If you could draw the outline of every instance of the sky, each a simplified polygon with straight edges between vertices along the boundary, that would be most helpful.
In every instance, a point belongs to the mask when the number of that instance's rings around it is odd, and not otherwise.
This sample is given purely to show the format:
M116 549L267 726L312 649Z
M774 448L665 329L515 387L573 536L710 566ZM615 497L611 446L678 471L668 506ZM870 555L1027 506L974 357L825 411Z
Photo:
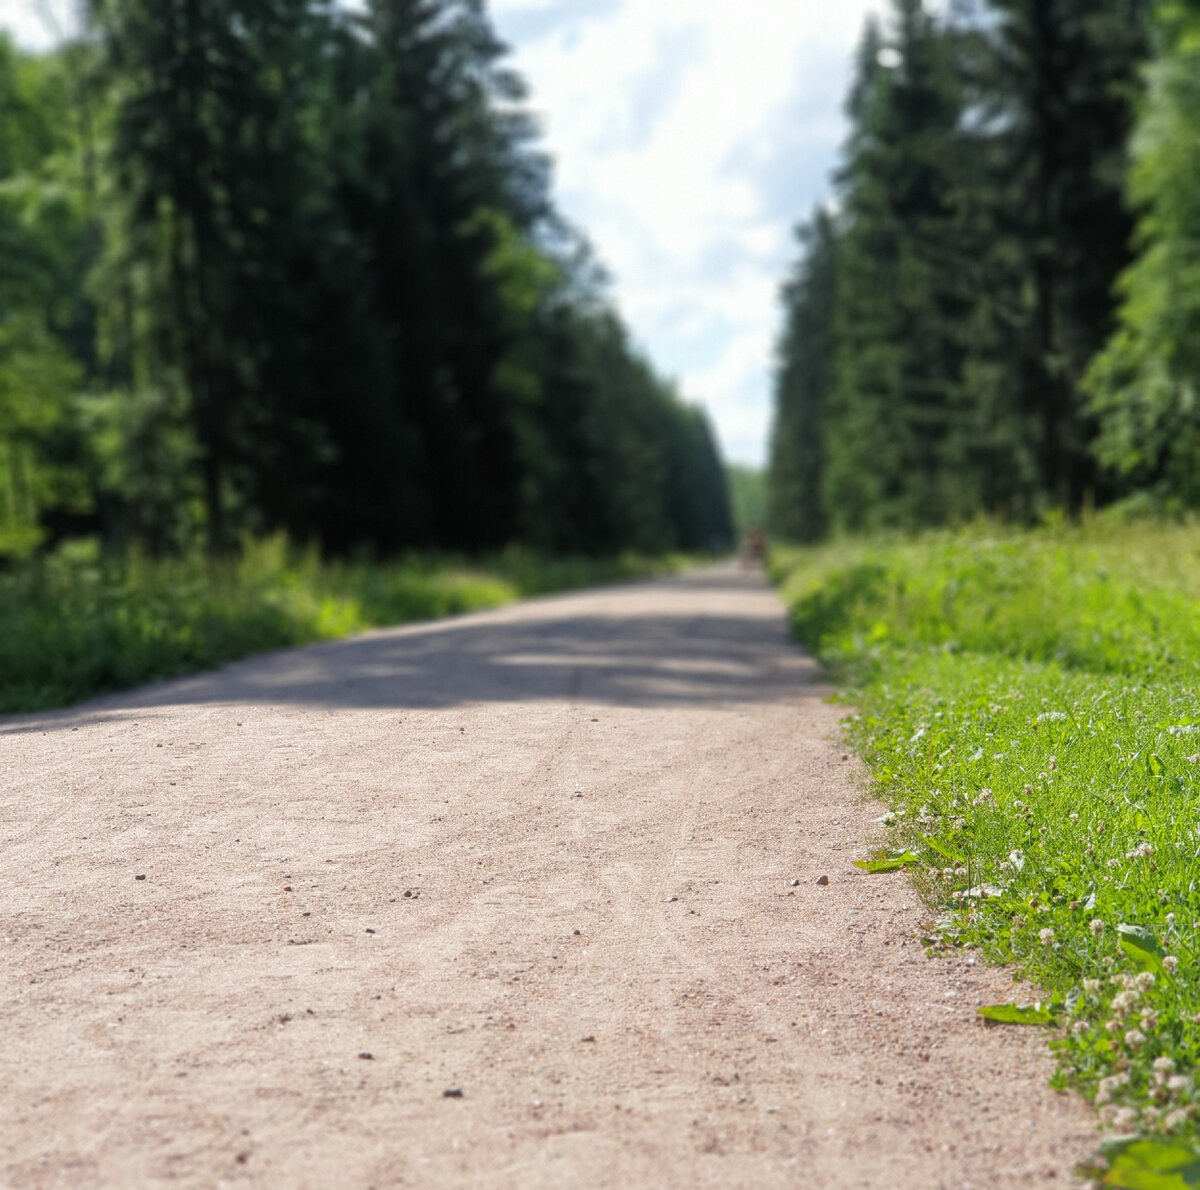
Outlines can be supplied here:
M555 168L555 191L561 211L588 236L613 279L613 295L636 340L660 373L676 381L684 397L707 407L728 460L755 465L764 463L769 433L774 346L780 325L779 288L795 255L793 229L829 192L829 179L845 129L842 111L855 46L867 13L880 7L875 0L490 0L493 19L527 82ZM72 0L0 0L0 20L28 44L45 44L49 34L39 11L69 12Z

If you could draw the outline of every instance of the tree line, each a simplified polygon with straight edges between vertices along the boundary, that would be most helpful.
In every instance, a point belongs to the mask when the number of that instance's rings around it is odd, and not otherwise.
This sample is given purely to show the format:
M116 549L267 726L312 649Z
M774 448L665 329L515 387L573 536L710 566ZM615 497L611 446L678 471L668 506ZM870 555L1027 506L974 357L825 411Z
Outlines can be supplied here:
M206 543L221 554L243 535L281 530L333 553L437 548L479 552L515 543L557 553L710 549L732 535L725 481L709 424L639 353L608 296L605 274L584 240L557 212L523 81L512 69L481 0L373 0L353 14L329 0L88 0L82 34L48 55L29 55L0 38L0 558L20 556L76 533L161 554Z
M888 21L866 23L847 106L850 128L832 199L800 226L798 256L784 288L769 485L770 521L776 534L802 542L835 533L941 525L984 513L1023 522L1133 497L1158 507L1195 507L1200 501L1200 7L1197 0L963 0L936 9L922 0L893 0Z

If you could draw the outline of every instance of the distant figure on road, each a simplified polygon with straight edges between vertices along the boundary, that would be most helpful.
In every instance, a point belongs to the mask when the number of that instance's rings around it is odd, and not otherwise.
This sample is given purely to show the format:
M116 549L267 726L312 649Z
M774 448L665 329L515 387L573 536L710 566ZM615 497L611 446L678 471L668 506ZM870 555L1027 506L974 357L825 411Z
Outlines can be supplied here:
M741 556L741 565L743 569L752 569L765 565L768 544L767 537L763 529L758 526L751 526L746 530Z

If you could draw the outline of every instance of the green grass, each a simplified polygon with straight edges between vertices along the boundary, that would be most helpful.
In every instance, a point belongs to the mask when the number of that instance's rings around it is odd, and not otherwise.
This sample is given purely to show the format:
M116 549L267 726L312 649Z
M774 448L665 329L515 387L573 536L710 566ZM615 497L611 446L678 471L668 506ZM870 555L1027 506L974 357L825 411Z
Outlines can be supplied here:
M1041 986L1053 1020L1061 1086L1072 1085L1099 1105L1102 1120L1116 1131L1196 1139L1200 1043L1200 528L1124 526L1099 523L1081 530L1056 529L1021 535L977 530L907 542L856 543L809 551L776 551L772 568L790 604L796 635L834 668L856 709L847 727L891 813L894 847L916 853L916 883L939 918L942 943L975 947ZM1141 1159L1142 1148L1116 1160L1108 1184L1126 1185L1117 1167ZM1185 1186L1197 1182L1178 1180L1132 1180L1130 1186Z
M96 695L211 667L256 652L341 637L368 629L497 607L523 597L668 572L683 565L679 558L547 559L516 550L474 562L417 555L392 563L323 563L313 551L296 551L280 537L249 544L237 560L216 566L201 558L150 561L143 559L107 560L86 543L0 577L0 713L26 712L66 705Z

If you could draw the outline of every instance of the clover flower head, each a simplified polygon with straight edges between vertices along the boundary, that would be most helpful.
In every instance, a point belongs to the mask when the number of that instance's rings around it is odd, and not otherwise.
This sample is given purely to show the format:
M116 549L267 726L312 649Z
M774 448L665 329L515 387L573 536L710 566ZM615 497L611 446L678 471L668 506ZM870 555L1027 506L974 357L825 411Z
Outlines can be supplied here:
M1169 974L1174 974L1178 967L1178 960L1176 956L1168 955L1163 958L1162 963L1163 969Z
M1124 1036L1124 1042L1130 1049L1135 1050L1140 1049L1145 1043L1147 1039L1144 1033L1137 1029L1133 1029L1126 1032Z
M1168 1056L1161 1056L1152 1062L1152 1067L1156 1072L1169 1073L1173 1073L1176 1069L1176 1062Z
M1055 931L1051 928L1046 927L1039 931L1039 941L1044 945L1051 945L1055 939Z
M1142 972L1136 976L1134 982L1136 987L1142 991L1147 991L1155 986L1156 982L1156 976L1151 972Z
M1105 927L1104 923L1101 919L1095 918L1089 924L1089 928L1092 934L1099 935L1103 933Z

